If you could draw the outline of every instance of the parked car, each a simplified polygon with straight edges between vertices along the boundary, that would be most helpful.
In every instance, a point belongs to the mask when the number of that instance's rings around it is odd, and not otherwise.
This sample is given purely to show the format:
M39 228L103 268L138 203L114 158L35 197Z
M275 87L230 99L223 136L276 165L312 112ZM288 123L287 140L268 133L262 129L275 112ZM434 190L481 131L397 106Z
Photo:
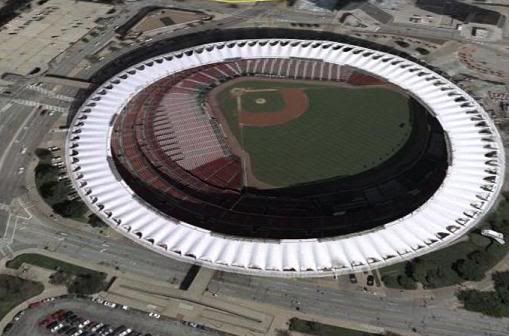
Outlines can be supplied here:
M108 301L104 301L104 306L111 308L115 308L117 305L114 303Z
M357 279L355 275L356 274L349 274L349 279L352 284L353 284L357 283Z

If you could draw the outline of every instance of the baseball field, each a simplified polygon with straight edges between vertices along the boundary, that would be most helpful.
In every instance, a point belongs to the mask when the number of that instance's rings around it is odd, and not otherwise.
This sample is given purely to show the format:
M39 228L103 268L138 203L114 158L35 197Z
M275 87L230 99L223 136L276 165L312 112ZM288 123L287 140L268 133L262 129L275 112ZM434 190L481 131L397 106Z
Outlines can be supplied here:
M249 167L245 167L258 181L271 186L280 187L334 177L354 175L377 166L395 154L406 142L412 130L412 112L409 107L409 97L388 87L378 86L366 86L352 87L344 84L306 81L291 81L275 79L246 79L237 80L224 84L216 91L213 97L216 113L221 113L226 123L225 127L248 158Z

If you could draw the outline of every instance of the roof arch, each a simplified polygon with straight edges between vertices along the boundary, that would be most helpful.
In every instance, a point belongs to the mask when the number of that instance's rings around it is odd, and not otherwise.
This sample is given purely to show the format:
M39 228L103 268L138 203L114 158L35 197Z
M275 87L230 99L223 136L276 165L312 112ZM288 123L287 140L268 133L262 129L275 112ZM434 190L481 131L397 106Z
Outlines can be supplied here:
M449 244L460 237L482 220L495 203L503 182L505 167L504 149L496 128L484 109L463 90L439 74L407 59L380 51L348 44L328 41L286 39L248 39L204 44L148 59L123 71L106 82L91 95L75 116L66 141L66 161L72 181L85 203L108 224L131 239L161 254L223 270L271 276L315 276L355 272L399 262L432 251ZM452 155L449 170L440 187L428 201L415 211L378 229L351 235L325 239L293 239L273 240L245 239L222 235L170 218L143 202L120 177L111 162L110 140L112 129L112 121L138 92L161 78L195 67L222 62L232 58L258 58L282 58L298 57L321 60L332 63L357 67L382 78L412 93L432 111L448 135Z

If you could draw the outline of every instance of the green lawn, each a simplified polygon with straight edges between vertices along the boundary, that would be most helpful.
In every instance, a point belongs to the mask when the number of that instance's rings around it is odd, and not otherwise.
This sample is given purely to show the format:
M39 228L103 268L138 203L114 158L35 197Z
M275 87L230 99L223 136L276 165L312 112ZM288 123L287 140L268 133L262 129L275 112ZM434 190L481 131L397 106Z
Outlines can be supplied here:
M324 324L312 321L302 320L297 318L291 318L290 323L289 331L295 331L300 332L312 335L325 336L376 336L380 334L368 333L356 330L349 329L331 325Z
M37 266L55 271L50 278L50 282L54 284L63 284L67 286L69 292L73 293L86 295L98 292L104 289L105 285L106 273L100 272L65 262L60 260L37 254L22 254L7 262L6 266L13 269L19 269L23 263Z
M262 88L287 87L298 87L304 89L309 98L310 106L308 111L299 118L291 121L286 124L269 127L244 127L239 129L235 101L229 94L230 86L217 96L230 128L250 157L254 174L259 180L274 186L285 186L338 176L353 175L377 166L397 152L406 142L411 132L412 115L409 106L409 99L401 94L385 88L345 88L298 82L290 83L282 82L278 83L252 80L233 85L237 87Z
M0 274L0 319L4 317L9 311L24 301L32 297L39 295L44 289L44 287L41 283L24 280L20 278L12 276Z
M15 269L19 269L23 263L25 263L41 267L50 270L59 270L63 272L76 275L77 274L88 273L95 272L95 271L62 261L42 255L36 254L22 254L9 261L5 264L9 268Z

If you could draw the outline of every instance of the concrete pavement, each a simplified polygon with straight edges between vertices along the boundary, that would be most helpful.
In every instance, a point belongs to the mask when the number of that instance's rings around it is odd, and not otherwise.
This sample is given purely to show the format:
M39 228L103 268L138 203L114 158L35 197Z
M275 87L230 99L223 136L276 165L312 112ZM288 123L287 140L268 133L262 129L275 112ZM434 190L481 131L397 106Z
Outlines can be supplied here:
M62 298L51 302L45 303L36 308L28 310L5 336L23 336L28 335L32 336L49 335L48 331L38 326L38 322L50 314L60 309L72 311L80 317L93 321L105 323L115 328L123 325L134 330L155 335L166 336L170 335L179 336L201 336L210 335L219 336L224 334L213 330L204 330L185 325L175 320L150 318L146 313L131 309L127 311L118 308L112 309L88 300L67 298Z
M301 280L288 280L250 277L229 273L222 273L208 285L218 289L216 295L227 300L239 300L245 304L252 306L256 304L270 304L300 314L320 316L370 325L393 331L406 333L413 331L424 336L478 336L482 335L503 336L509 334L509 318L502 319L492 318L483 315L441 305L435 305L433 301L423 300L408 301L404 298L381 297L368 293L348 291L340 288L334 289L320 287L311 283L304 284Z
M337 288L319 285L308 281L255 278L230 274L218 275L208 282L206 278L198 278L192 300L200 300L199 308L206 321L219 325L225 314L204 306L202 301L221 305L239 306L277 317L266 332L284 324L284 320L294 316L317 319L343 325L349 320L352 325L400 331L406 335L416 333L423 335L454 336L509 335L508 319L495 319L455 309L455 296L450 290L446 300L439 302L419 296L407 295L380 297L351 287ZM0 245L0 258L26 252L43 252L93 268L99 268L120 276L129 275L168 283L173 287L179 283L189 269L189 265L160 256L116 235L104 235L82 223L73 222L57 217L48 217L47 211L41 210L40 200L26 197L24 174L31 173L30 169L19 175L19 167L26 167L27 155L21 153L25 146L30 154L40 143L59 115L42 117L33 112L32 107L21 104L22 100L39 99L43 95L55 96L32 87L34 80L14 94L15 99L3 98L11 106L0 109L0 152L5 153L0 170L0 201L12 214L15 206L21 207L28 215L20 214L9 219L4 245ZM77 61L98 48L112 37L112 32L107 32L90 41L87 46L77 45L51 69L59 74L66 74L73 69ZM255 6L252 10L239 12L235 17L192 28L184 33L244 22L250 15L262 13L265 8ZM194 304L169 298L170 302L178 302L179 310L166 310L168 314L181 313ZM123 288L119 293L111 294L126 300L134 294L132 289ZM304 14L288 14L284 16L293 21L306 18ZM99 67L99 63L78 75L85 78ZM407 27L393 27L391 32L405 35ZM412 29L414 36L426 37L430 32ZM119 16L118 23L128 17L127 13ZM261 330L258 326L249 324L252 330ZM322 21L326 22L332 18L324 17Z

